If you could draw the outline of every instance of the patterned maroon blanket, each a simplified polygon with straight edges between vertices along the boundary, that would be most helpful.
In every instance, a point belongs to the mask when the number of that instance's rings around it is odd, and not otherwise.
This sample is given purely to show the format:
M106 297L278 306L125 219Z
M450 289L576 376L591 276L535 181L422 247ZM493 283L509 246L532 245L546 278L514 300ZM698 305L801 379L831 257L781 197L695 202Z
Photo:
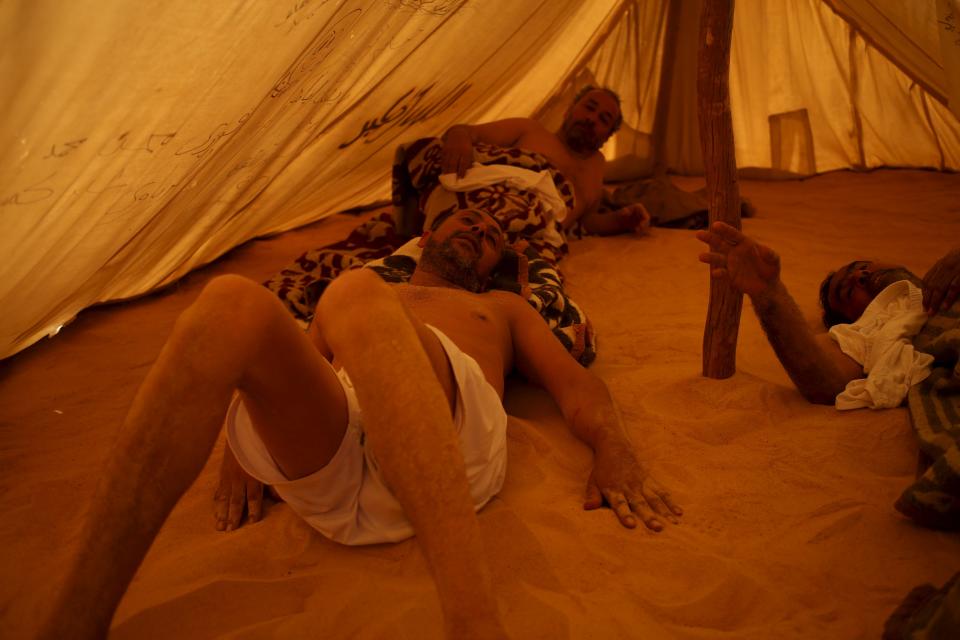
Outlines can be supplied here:
M506 233L509 247L494 275L490 286L520 294L537 310L557 337L578 361L587 366L596 354L595 334L585 314L564 292L562 275L557 265L568 251L564 231L537 193L504 183L455 192L444 189L439 182L442 141L436 138L427 138L399 147L393 169L393 211L382 213L354 229L345 240L306 252L264 284L276 293L298 319L309 323L316 304L326 285L344 270L363 267L373 268L388 282L407 282L419 258L419 250L413 241L433 219L447 211L466 208L487 210L499 219ZM539 154L519 149L508 149L479 144L475 148L475 161L488 165L506 165L550 173L557 190L570 211L575 203L572 184Z

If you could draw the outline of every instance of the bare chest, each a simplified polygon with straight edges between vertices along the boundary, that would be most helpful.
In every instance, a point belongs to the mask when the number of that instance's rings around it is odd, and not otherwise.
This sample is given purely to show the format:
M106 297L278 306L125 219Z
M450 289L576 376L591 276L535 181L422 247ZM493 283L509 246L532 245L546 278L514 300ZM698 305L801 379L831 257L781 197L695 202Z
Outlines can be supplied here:
M497 299L497 294L475 294L461 290L438 287L423 287L407 285L401 285L396 288L400 298L415 317L441 331L463 351L475 359L488 373L488 379L493 374L501 377L512 365L512 342L510 336L509 324Z
M534 151L544 156L572 183L576 197L576 209L574 213L575 218L591 206L598 197L602 188L602 174L598 170L596 161L589 158L583 158L573 155L565 145L552 133L544 131L534 131L521 138L519 142L520 147Z

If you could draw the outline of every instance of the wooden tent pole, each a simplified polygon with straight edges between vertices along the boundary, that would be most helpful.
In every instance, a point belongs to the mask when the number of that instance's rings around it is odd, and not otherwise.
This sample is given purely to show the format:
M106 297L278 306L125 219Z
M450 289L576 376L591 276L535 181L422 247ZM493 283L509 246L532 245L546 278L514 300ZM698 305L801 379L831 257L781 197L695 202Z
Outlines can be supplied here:
M740 229L740 202L738 189L728 79L734 4L734 0L704 0L700 20L697 74L698 118L708 197L710 223L720 220ZM712 378L728 378L735 372L736 343L742 305L742 294L732 288L726 281L711 277L709 304L703 343L703 375Z

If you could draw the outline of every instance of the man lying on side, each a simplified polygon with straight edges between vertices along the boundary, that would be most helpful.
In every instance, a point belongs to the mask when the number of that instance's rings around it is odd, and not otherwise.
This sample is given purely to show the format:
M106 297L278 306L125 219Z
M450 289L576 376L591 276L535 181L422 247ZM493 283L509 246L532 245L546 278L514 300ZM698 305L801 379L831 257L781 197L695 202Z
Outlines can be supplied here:
M749 296L766 335L779 360L800 392L809 402L843 405L842 395L850 382L864 378L864 362L850 357L860 355L854 341L862 338L838 327L833 332L815 334L807 325L800 310L781 280L779 255L726 223L716 222L707 230L698 232L697 238L710 246L710 251L700 255L700 260L710 265L712 276L728 278L734 288ZM902 266L867 260L854 261L829 274L821 287L821 300L824 307L824 322L828 326L859 321L871 303L882 293L903 312L896 320L904 323L904 334L908 339L920 329L925 319L924 310L931 314L950 307L960 294L960 248L945 255L921 280ZM914 370L933 359L918 352L906 376L922 377L922 373ZM851 402L859 402L854 396L861 390L853 390ZM895 401L894 407L904 398Z
M573 183L576 200L575 209L567 214L563 221L564 228L569 229L580 220L587 232L599 235L609 235L628 232L644 232L650 223L649 213L639 204L631 205L603 214L598 211L603 191L604 158L600 149L610 136L617 131L623 121L619 96L610 89L586 86L579 92L570 106L558 131L550 131L536 120L529 118L511 118L475 125L458 124L450 128L443 136L442 170L446 173L455 173L462 178L473 164L473 145L479 142L504 147L517 147L540 153Z

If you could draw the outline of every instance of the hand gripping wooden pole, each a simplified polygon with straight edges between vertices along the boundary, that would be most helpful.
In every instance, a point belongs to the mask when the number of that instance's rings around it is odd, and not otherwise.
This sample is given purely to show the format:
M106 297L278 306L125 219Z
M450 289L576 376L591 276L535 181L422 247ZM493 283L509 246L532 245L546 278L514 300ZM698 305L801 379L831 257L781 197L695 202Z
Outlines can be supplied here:
M697 72L698 118L709 205L709 222L720 220L740 229L740 201L737 183L736 166L728 81L734 0L703 0L700 24ZM703 376L715 378L728 378L735 372L736 345L742 304L742 294L731 287L727 281L711 277L709 304L703 340Z

